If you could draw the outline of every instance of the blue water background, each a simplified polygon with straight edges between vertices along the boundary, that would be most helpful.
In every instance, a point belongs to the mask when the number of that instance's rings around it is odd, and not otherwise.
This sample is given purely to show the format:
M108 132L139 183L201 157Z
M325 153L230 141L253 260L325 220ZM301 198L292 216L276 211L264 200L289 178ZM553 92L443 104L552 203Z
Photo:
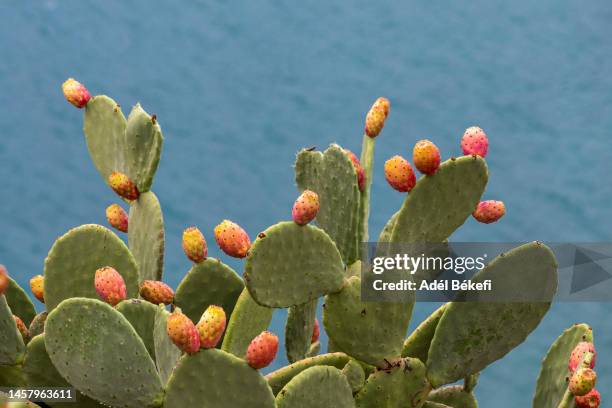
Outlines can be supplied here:
M82 223L105 223L104 208L117 199L100 178L89 159L82 133L82 114L64 101L59 86L69 75L81 80L92 92L111 95L127 110L139 100L147 111L157 114L167 140L154 186L164 209L167 237L166 280L175 286L190 266L179 245L184 227L198 224L212 245L210 252L240 270L242 263L229 260L215 247L211 229L225 217L242 224L253 235L279 220L288 219L295 194L292 166L295 154L303 145L325 147L332 141L358 152L360 148L364 114L374 99L382 94L392 101L392 113L376 147L371 227L374 236L403 199L386 185L381 166L394 153L409 156L413 142L424 137L436 141L444 157L460 154L459 141L464 128L478 123L490 136L490 179L485 198L505 200L508 215L496 225L481 225L469 219L452 239L483 241L611 241L611 206L612 56L612 3L606 0L478 1L463 2L305 1L300 3L243 1L229 2L68 1L4 2L0 3L0 261L22 285L42 270L44 258L57 236ZM482 407L529 406L541 360L552 341L570 324L585 321L593 324L599 353L599 388L612 399L612 303L556 304L529 340L483 372L477 392ZM434 309L432 304L417 305L412 327ZM282 334L285 314L276 313L272 329ZM285 363L282 355L273 367Z

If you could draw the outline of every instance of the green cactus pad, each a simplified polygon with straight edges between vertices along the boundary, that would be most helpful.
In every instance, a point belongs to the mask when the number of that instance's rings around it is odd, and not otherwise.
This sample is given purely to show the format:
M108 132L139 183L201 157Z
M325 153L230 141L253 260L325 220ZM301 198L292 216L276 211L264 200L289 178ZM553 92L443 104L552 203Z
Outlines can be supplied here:
M359 234L358 245L362 242L368 242L369 238L368 223L369 225L370 197L374 162L375 138L371 138L364 134L362 144L362 150L360 158L360 163L364 171L363 191L360 192L360 196ZM360 254L360 247L357 252Z
M48 315L45 331L45 344L51 360L62 376L78 390L84 394L104 404L119 408L144 408L161 407L163 399L163 388L153 362L143 342L127 319L120 313L109 305L98 300L83 298L72 298L64 301ZM130 352L121 353L121 350Z
M248 289L244 288L237 301L228 323L221 349L238 357L244 357L246 353L248 346L254 338L269 327L274 310L267 307L261 306L254 301L250 295Z
M320 355L313 357L304 359L284 367L267 375L266 378L274 394L276 394L293 378L308 368L316 366L332 366L341 369L349 362L350 358L346 354L339 352L335 353L332 353Z
M24 364L24 371L27 377L28 386L45 388L52 387L71 387L69 383L61 376L51 361L47 353L45 345L44 334L32 338L27 347L27 355ZM54 408L69 408L77 406L80 408L101 407L104 406L77 391L76 395L77 403L73 402L47 402L48 405Z
M228 318L231 315L237 300L244 287L243 281L235 271L217 259L212 258L208 258L201 263L194 264L177 288L174 301L177 306L181 308L182 312L190 318L193 322L197 324L206 308L210 305L217 305L223 308Z
M353 359L352 359L343 367L342 372L346 377L351 387L352 392L355 393L359 391L363 386L365 382L365 373L360 363Z
M380 234L378 240L378 242L389 242L391 239L391 235L395 226L395 224L399 215L399 211L396 211L387 222L383 228L383 229Z
M536 390L533 402L533 407L542 408L557 408L562 400L567 388L567 383L566 379L569 373L568 364L571 353L577 344L583 341L589 342L593 342L593 334L591 328L586 324L576 324L563 332L552 345L542 363L542 367L538 378Z
M167 393L164 408L179 408L190 407L213 408L274 408L274 397L268 385L263 377L243 360L233 355L217 349L207 349L193 355L186 355L181 358L167 385Z
M380 302L361 303L361 280L357 277L351 277L341 292L331 294L326 297L323 312L323 320L326 332L333 341L334 346L351 356L361 361L374 365L380 366L384 363L384 359L393 359L400 356L404 339L410 319L411 304L396 304Z
M9 306L13 314L21 318L28 327L36 314L34 305L25 291L18 285L16 281L9 277L9 285L4 295Z
M377 371L369 376L365 384L355 397L356 407L361 408L397 408L420 407L425 400L431 388L425 376L426 370L424 365L420 360L407 358L391 361L391 366L384 370Z
M316 317L317 303L317 299L305 303L301 305L291 306L288 311L287 320L285 330L285 345L288 361L293 363L306 357L310 347L314 326L314 322Z
M152 359L155 360L155 348L153 335L155 322L155 318L157 313L157 306L145 301L136 299L130 299L122 302L116 306L116 310L123 314L124 316L130 323L142 340Z
M447 405L451 407L464 408L478 408L478 404L476 398L472 393L464 391L463 386L451 386L443 387L433 390L427 397L428 401Z
M22 365L16 365L12 366L0 365L0 387L22 387L27 385L27 381Z
M87 105L84 117L84 130L90 155L95 166L106 183L109 175L114 171L118 171L127 175L134 181L141 193L148 191L151 186L160 158L163 142L163 138L160 126L155 119L147 114L138 104L134 106L127 120L127 122L117 102L106 96L100 95L91 99Z
M99 225L90 224L80 226L70 230L56 241L52 247L45 261L45 297L47 309L50 313L61 302L65 299L76 297L99 298L94 285L96 270L102 267L110 266L116 269L122 276L125 281L128 298L138 297L138 269L135 261L127 247L111 230Z
M340 254L334 243L322 229L310 225L300 226L292 222L282 222L269 228L259 235L253 244L245 265L244 278L250 293L254 300L264 306L282 308L305 303L327 293L339 291L342 287L344 280L344 268Z
M480 371L488 365L502 357L524 341L529 334L536 328L550 307L550 302L459 301L449 304L439 322L429 350L428 359L428 378L434 387L451 383ZM552 299L556 291L557 281L557 267L554 255L550 249L541 243L535 242L523 245L497 257L473 277L472 282L481 282L490 278L494 283L492 291L485 293L488 299L503 299L509 287L524 295L526 299ZM473 296L483 295L476 292Z
M360 209L361 194L359 190L356 172L351 161L340 146L333 144L323 153L304 149L298 153L295 165L295 171L296 183L301 191L308 189L319 194L320 208L316 218L316 223L325 230L336 244L346 264L350 264L359 259Z
M154 193L151 191L140 195L139 199L133 202L130 207L128 234L128 245L138 265L139 270L140 282L147 280L162 280L163 271L164 251L165 240L163 215L159 202Z
M407 196L400 210L392 232L390 242L399 243L430 243L443 242L471 215L478 203L487 183L488 173L485 160L478 156L465 156L454 159L450 159L441 164L437 172L433 175L420 178L416 185Z
M276 408L316 408L323 407L346 408L354 408L355 404L353 398L351 388L346 377L337 368L329 366L315 366L307 369L294 377L278 394L276 398Z
M431 342L435 333L436 328L445 310L447 305L444 304L434 312L418 326L404 342L403 348L401 356L417 358L426 363Z
M306 358L314 357L320 354L321 350L321 344L318 340L310 345L306 354L305 357Z
M5 296L3 294L0 298L0 365L7 365L9 366L21 364L23 361L25 353L25 345L21 335L17 328L12 312L7 303Z
M34 317L29 327L29 333L31 338L43 333L44 331L44 325L46 321L48 314L47 312L42 312Z
M178 362L182 354L181 350L172 343L167 333L167 319L170 314L162 305L158 305L156 312L154 329L153 333L155 349L156 365L163 385L166 384L174 368Z

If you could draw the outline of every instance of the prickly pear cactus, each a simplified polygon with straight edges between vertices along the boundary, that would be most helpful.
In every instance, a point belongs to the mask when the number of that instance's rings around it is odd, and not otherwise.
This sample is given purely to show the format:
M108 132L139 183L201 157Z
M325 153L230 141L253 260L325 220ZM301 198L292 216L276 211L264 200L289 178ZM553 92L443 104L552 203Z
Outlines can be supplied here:
M346 377L337 368L328 366L315 366L307 369L302 372L289 381L278 394L276 398L276 408L313 408L325 406L326 407L351 408L355 407L351 388Z
M45 297L47 310L51 311L64 300L75 297L85 297L98 299L98 295L93 284L96 270L103 267L109 266L118 271L125 281L128 298L134 298L138 296L138 269L134 258L125 244L111 231L103 226L90 224L78 227L69 231L57 240L52 247L45 261Z
M537 382L536 392L533 401L533 407L542 408L554 408L558 407L563 399L567 389L568 363L571 352L578 343L583 342L593 343L593 333L591 327L586 324L576 324L563 332L550 348L542 363L542 367Z
M44 296L35 291L47 310L36 315L34 305L4 268L0 269L0 386L40 387L51 386L76 388L78 407L149 408L215 407L299 408L320 407L363 408L477 408L474 390L481 371L520 344L535 329L548 310L557 285L556 261L550 249L538 242L523 245L496 258L473 278L474 282L494 279L498 288L510 287L527 295L524 302L489 301L469 302L470 292L440 307L407 336L407 330L416 301L413 293L401 302L363 302L361 296L362 278L367 286L372 274L361 272L368 260L360 245L369 239L368 221L375 145L389 112L389 101L380 97L367 115L360 158L335 143L322 153L305 148L296 155L295 178L299 190L311 190L320 202L292 220L278 223L261 232L251 244L248 233L227 220L214 235L224 254L245 259L243 276L219 260L209 257L203 232L197 230L195 242L186 239L183 250L193 264L173 294L167 286L165 306L145 294L139 299L139 283L162 280L165 249L165 237L163 214L158 198L150 190L160 157L163 139L157 118L136 105L126 120L117 103L104 95L92 97L83 85L71 79L64 86L65 97L76 107L85 108L84 131L91 158L106 183L130 204L129 220L123 212L119 230L128 232L129 249L113 232L99 225L84 225L70 230L54 243L45 262ZM461 142L465 156L439 162L440 150L429 140L413 162L424 175L417 181L414 173L398 174L402 168L412 171L408 161L384 174L392 187L407 194L400 209L389 219L379 237L378 254L393 256L391 244L444 243L471 216L483 223L497 221L506 212L503 202L493 200L495 213L483 214L480 200L490 176L484 159L490 142L480 128L476 139ZM554 344L544 360L534 399L534 408L560 408L575 406L568 384L568 358L579 341L593 342L590 327L583 323L567 330ZM268 332L275 308L289 308L284 343L290 364L264 376L261 371L277 356L278 335ZM120 297L99 293L115 307L98 300L96 270L113 271ZM313 331L318 302L323 297L323 325L329 338L328 354L320 354L322 345ZM596 361L594 348L573 362L583 368ZM222 308L214 322L202 314L211 304ZM433 279L439 271L418 271L414 281ZM237 238L231 234L241 234L239 250L230 246ZM49 403L49 407L66 407L74 403ZM35 406L28 403L9 402L8 406ZM162 282L148 282L144 287L159 287ZM22 318L30 334L12 315ZM447 254L448 245L444 245L437 256ZM409 181L397 188L397 179ZM0 393L0 408L7 398ZM444 386L463 379L464 384Z
M349 265L359 258L359 252L360 206L360 194L356 171L350 159L340 146L333 144L323 153L306 149L301 150L297 156L295 166L295 174L296 182L300 190L311 190L319 194L320 208L316 220L317 224L326 231L336 244L345 262Z
M538 325L548 310L557 286L557 264L551 249L538 242L521 246L501 255L491 262L471 280L475 282L491 279L497 283L489 295L492 301L485 302L457 301L447 306L436 328L428 354L428 378L434 387L448 384L478 372L491 363L502 357L522 342ZM548 302L511 302L495 301L495 296L502 300L506 289L513 288L524 294L527 299L548 299Z
M142 340L126 318L120 313L107 304L97 300L82 298L73 298L64 301L48 315L45 332L45 344L51 360L62 376L82 393L103 403L115 407L161 407L164 394L160 378L145 346ZM130 350L123 353L119 350Z
M355 397L356 407L361 408L389 408L412 407L420 407L425 400L431 388L425 376L426 369L424 364L416 359L405 358L388 362L387 367L370 375L365 384Z
M150 189L160 159L163 142L163 136L155 115L151 116L145 112L139 104L133 107L126 121L118 103L103 94L92 98L87 105L84 117L84 130L90 155L94 164L106 183L112 172L117 171L127 175L134 182L141 193L146 192Z
M405 305L390 307L388 303L376 302L365 303L361 301L361 280L357 277L351 277L342 291L327 296L324 303L323 318L325 329L337 348L357 359L373 365L382 365L385 359L393 359L400 356L402 345L410 319L409 308Z
M339 291L344 283L344 268L340 254L331 238L321 229L310 225L300 226L292 222L283 222L269 228L260 234L253 244L245 265L244 278L250 293L254 300L263 306L274 307L286 307L302 304L325 294Z
M244 360L223 351L215 349L202 350L194 355L186 355L182 357L168 381L164 408L178 408L187 407L250 408L254 406L264 408L275 408L274 396L266 381L257 371L252 369ZM231 392L231 390L243 390L240 392Z
M6 297L6 301L13 314L20 317L26 325L29 325L32 321L36 314L34 305L26 293L17 283L17 282L9 277L9 285L4 295Z
M163 217L159 201L153 192L146 192L139 197L130 207L128 238L129 247L137 263L139 271L139 281L150 280L161 280L163 273L163 265L165 245L165 237Z
M192 321L197 322L206 308L210 305L217 305L222 307L228 316L232 313L234 306L244 287L244 284L237 273L219 260L209 257L204 261L194 265L186 275L177 288L175 295L174 302Z

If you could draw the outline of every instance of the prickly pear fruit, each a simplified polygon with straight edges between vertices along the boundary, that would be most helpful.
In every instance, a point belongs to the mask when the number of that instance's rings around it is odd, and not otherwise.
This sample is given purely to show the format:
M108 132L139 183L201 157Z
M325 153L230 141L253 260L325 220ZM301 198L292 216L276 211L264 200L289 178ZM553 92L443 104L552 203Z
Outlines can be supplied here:
M13 315L13 318L16 324L17 328L20 333L22 337L24 342L27 342L29 338L29 333L28 329L22 320L22 319L15 315Z
M215 305L210 305L205 311L202 316L196 327L199 333L200 346L207 349L216 347L220 340L226 328L226 315L222 307Z
M385 98L380 97L376 100L369 111L366 116L365 127L365 132L369 137L374 138L379 135L383 128L390 109L390 105L389 101Z
M132 201L138 199L140 194L136 186L130 178L126 175L122 173L114 171L116 172L112 172L108 179L109 184L114 191L121 197L127 200Z
M386 161L384 166L385 176L386 179L393 189L400 192L410 192L416 183L416 177L411 165L406 159L398 155L397 155Z
M311 344L316 342L317 341L318 341L320 334L320 329L318 319L315 319L315 322L313 332L311 339Z
M576 408L599 408L601 401L601 395L596 389L592 389L590 392L583 396L575 396L575 402Z
M201 263L206 259L207 255L207 244L203 234L201 232L197 227L190 227L185 229L183 233L182 244L183 249L187 257L192 261L196 263Z
M223 251L225 253L230 256L238 258L243 258L247 255L251 245L251 242L248 235L245 230L240 227L239 225L228 220L225 220L214 228L214 233L216 242Z
M596 359L597 355L595 349L594 344L589 342L580 342L575 347L570 355L568 366L569 370L573 373L579 366L583 360L585 353L589 352L593 354L593 356L590 363L589 368L593 369L595 367Z
M487 224L492 223L497 221L504 216L505 212L505 206L502 201L488 200L479 202L476 209L472 214L475 219L480 222Z
M316 217L320 207L318 194L310 190L305 190L296 200L293 206L292 213L292 217L295 223L299 225L306 225Z
M44 298L44 277L41 275L37 275L30 280L30 287L33 294L41 303L45 303Z
M276 335L268 331L264 331L252 340L247 349L246 358L247 363L254 369L260 369L269 365L274 359L277 353L279 340Z
M574 372L570 379L569 388L571 393L576 396L581 396L585 395L592 390L595 386L597 378L596 372L589 368L580 368Z
M7 268L6 270L5 266L0 264L0 297L4 294L8 287L10 283Z
M62 84L63 93L67 101L76 107L80 109L86 106L88 102L91 98L89 91L80 83L72 78L70 78Z
M354 167L357 174L357 178L358 184L360 191L363 191L365 184L365 173L363 167L361 166L360 161L355 154L351 151L347 149L344 149L346 154L352 162Z
M98 294L102 300L113 306L126 299L126 286L123 278L114 268L107 266L97 270L95 274L95 287Z
M200 340L197 328L194 324L188 317L178 310L176 310L167 318L167 333L172 342L182 351L189 354L195 354L200 348Z
M127 234L128 230L128 215L124 209L120 205L116 204L112 204L106 208L106 217L109 224L116 229Z
M484 158L487 154L488 150L488 139L484 131L479 127L474 126L466 129L462 138L461 143L461 147L465 155L471 155L473 154L478 155Z
M174 299L174 293L173 289L163 282L159 281L149 280L144 280L140 286L139 291L140 296L151 303L158 305L161 304L172 304Z
M439 167L440 163L440 152L437 146L429 140L425 139L426 140L421 140L416 143L413 149L413 161L416 168L423 174L431 175L435 173Z
M377 108L381 109L384 113L386 118L387 117L390 111L390 102L387 98L383 97L379 97L374 103L372 107L373 108Z

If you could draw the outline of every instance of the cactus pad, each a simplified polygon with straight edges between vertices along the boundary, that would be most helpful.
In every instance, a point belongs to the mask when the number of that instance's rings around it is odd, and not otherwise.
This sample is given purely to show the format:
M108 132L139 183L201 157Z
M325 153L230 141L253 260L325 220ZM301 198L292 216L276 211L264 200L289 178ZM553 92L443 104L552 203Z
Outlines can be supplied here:
M378 240L378 242L389 242L391 239L392 232L396 222L399 215L399 211L396 211L387 222L383 228L383 229L380 234Z
M252 369L245 361L226 352L216 349L207 349L193 355L186 355L181 358L167 385L167 393L164 408L198 407L209 408L274 408L274 397L266 381L257 371Z
M128 245L138 265L140 281L149 280L162 280L163 271L164 249L165 242L164 233L164 223L161 208L158 200L153 192L142 193L139 198L131 204L130 209L128 233Z
M274 310L267 307L261 306L255 302L249 294L248 289L244 288L237 301L228 323L221 349L239 357L244 357L246 353L248 346L255 337L268 328L271 321Z
M351 389L347 379L338 368L327 366L315 366L307 369L294 377L278 394L276 398L276 408L316 408L320 407L353 408L355 407Z
M431 388L425 377L426 370L424 364L416 359L407 358L391 361L386 369L377 371L369 376L365 384L355 397L356 407L361 408L390 408L419 407L423 404Z
M71 387L67 381L63 379L51 361L47 353L44 340L44 334L35 337L28 343L26 359L24 363L24 370L27 378L28 386L45 388L52 387ZM102 405L77 391L76 397L79 408L85 408L102 407ZM63 403L59 402L48 402L47 405L56 408L67 408L74 407L75 403L71 401Z
M160 158L163 141L161 130L155 118L148 115L138 104L134 107L126 120L118 104L108 96L100 95L91 99L87 105L84 117L84 130L90 155L95 166L106 183L109 175L115 170L125 174L135 183L142 194L150 189Z
M466 408L478 408L478 404L474 395L470 392L465 391L462 386L446 386L448 387L443 387L433 390L427 397L428 401L446 405L451 407Z
M124 316L132 326L143 342L152 359L155 360L155 349L153 335L155 322L155 318L157 313L157 306L145 301L136 299L130 299L121 302L116 306L116 310L123 314Z
M244 287L243 281L235 271L220 261L210 257L198 264L194 264L177 288L174 301L177 306L181 308L183 313L189 317L194 323L198 322L206 308L212 304L220 306L223 308L227 316L231 315L237 300Z
M287 322L285 328L285 344L288 361L292 363L305 358L311 344L312 335L314 328L314 322L316 317L317 299L305 303L301 305L291 306L288 311Z
M402 353L402 357L410 357L417 358L426 363L428 356L429 348L439 321L443 314L446 307L446 303L435 311L416 328L404 342Z
M77 297L99 298L94 286L95 273L98 268L110 266L116 269L122 276L126 285L128 298L138 297L138 270L134 259L127 247L113 232L103 226L90 224L81 226L71 230L57 240L52 247L45 261L45 297L47 310L52 311L62 300Z
M259 304L270 307L286 307L302 304L315 299L322 295L340 290L344 280L344 268L340 254L334 243L322 229L309 225L299 226L293 222L282 222L269 228L259 235L253 244L245 265L244 277L251 296Z
M436 387L453 382L480 371L488 365L502 357L524 341L529 334L536 328L550 307L550 302L459 301L449 304L439 322L429 350L428 359L428 380ZM487 297L502 299L509 287L531 299L552 299L556 291L557 279L557 267L554 255L550 249L543 244L535 242L523 245L497 257L473 277L472 282L479 282L490 279L495 283L492 290L486 293Z
M352 357L367 363L380 366L384 363L384 358L393 359L400 356L402 345L410 319L411 305L379 302L361 303L361 280L357 277L351 277L341 292L326 296L323 311L323 320L326 332L335 346Z
M12 312L7 303L4 294L0 298L0 365L5 365L9 366L13 365L22 364L25 353L25 345L21 335L17 328Z
M554 408L559 407L567 388L568 363L571 353L577 344L583 341L589 342L593 342L593 336L591 328L586 324L575 324L564 332L552 345L542 363L542 368L538 378L536 390L533 402L533 407L542 408Z
M62 376L82 393L107 405L119 408L138 408L161 407L163 399L163 391L161 382L154 365L141 339L125 317L109 305L98 300L83 298L72 298L64 301L48 315L45 331L45 344L51 360ZM130 350L126 353L118 353L119 350Z
M156 313L154 331L153 331L155 351L156 361L156 365L163 385L166 384L174 368L178 362L182 353L180 349L173 344L167 333L167 319L170 314L162 305L158 305Z
M21 318L24 323L29 326L36 314L35 308L27 293L18 285L16 281L9 277L9 285L5 293L6 300L13 314Z
M431 243L442 242L450 236L472 214L478 203L487 183L488 177L487 167L484 159L477 156L465 156L455 159L450 159L441 164L435 175L421 177L413 189L407 196L400 210L392 232L390 242L399 243Z
M275 395L293 378L308 368L316 366L332 366L341 369L349 362L350 357L343 353L338 352L334 353L325 354L314 357L304 359L289 365L267 375L266 378Z
M357 180L357 174L351 161L340 146L333 144L323 153L315 151L303 150L298 153L295 165L295 172L296 182L300 190L308 189L317 193L320 201L320 208L316 218L316 223L325 230L336 244L345 262L349 265L359 258L360 204L361 195Z
M346 377L351 387L352 392L355 393L359 391L363 386L365 382L365 374L364 370L361 365L356 360L352 359L343 367L342 372Z
M44 325L46 321L48 314L47 312L41 312L41 313L35 316L31 323L29 327L29 333L31 338L43 333L44 331Z

